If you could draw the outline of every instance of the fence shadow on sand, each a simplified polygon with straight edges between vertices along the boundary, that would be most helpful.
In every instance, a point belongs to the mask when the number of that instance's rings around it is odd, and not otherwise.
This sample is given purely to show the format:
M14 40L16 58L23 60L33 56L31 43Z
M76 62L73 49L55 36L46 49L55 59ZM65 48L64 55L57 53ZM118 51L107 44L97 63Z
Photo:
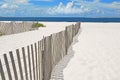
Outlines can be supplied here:
M78 36L80 35L81 31L80 29L78 33L74 38L73 41L70 47L69 47L67 55L65 56L64 57L55 67L52 72L51 77L51 79L49 80L64 80L64 76L63 71L67 66L69 62L74 56L74 49L73 51L72 46L76 44L78 41Z

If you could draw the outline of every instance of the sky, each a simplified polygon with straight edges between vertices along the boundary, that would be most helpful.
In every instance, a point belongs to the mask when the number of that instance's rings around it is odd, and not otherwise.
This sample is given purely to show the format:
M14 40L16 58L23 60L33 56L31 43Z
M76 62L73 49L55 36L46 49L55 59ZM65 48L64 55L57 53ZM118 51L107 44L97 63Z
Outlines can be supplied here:
M117 18L115 17L120 18L120 0L0 0L0 16L3 17L107 17L114 18L112 17Z

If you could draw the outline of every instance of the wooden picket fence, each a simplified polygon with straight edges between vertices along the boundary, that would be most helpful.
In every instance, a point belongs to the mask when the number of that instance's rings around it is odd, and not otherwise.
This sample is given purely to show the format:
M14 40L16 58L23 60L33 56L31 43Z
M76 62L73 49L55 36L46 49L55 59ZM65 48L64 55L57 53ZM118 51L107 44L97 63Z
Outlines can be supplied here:
M14 34L24 32L33 30L37 30L39 28L33 28L33 26L34 22L24 22L24 21L20 23L14 22L7 23L3 22L0 22L0 32L4 35Z
M58 33L53 34L49 35L51 36L43 37L43 39L39 41L21 48L22 49L18 49L11 51L8 52L10 53L5 53L2 58L1 56L0 63L0 80L49 80L51 75L52 70L59 61L66 55L67 55L67 51L73 40L73 38L78 32L80 28L80 23L75 23L77 24L66 27L65 31L62 31Z

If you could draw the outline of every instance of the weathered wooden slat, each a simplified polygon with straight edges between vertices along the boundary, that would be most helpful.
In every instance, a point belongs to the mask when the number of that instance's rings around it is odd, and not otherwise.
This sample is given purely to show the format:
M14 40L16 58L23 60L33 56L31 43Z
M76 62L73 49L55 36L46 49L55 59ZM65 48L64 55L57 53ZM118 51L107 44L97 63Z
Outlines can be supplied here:
M28 80L28 76L27 67L26 60L25 49L26 48L22 47L22 51L24 63L25 75L26 80Z
M38 63L37 59L38 55L37 50L37 45L38 44L34 43L35 48L35 52L36 64L36 80L38 80L38 69L37 71L38 67L38 65L37 61Z
M31 64L30 53L30 49L28 45L27 47L28 57L29 69L29 74L30 80L32 80L32 76L31 69Z
M31 47L32 59L33 71L33 79L35 80L35 66L34 53L33 48L33 44L31 44Z
M8 61L7 56L8 55L4 54L4 59L7 70L8 75L9 79L9 80L13 80L12 79L11 73Z
M40 80L43 80L43 53L45 53L41 51L43 51L43 38L40 42L41 47L40 48Z
M15 76L15 80L18 80L18 76L16 68L14 59L12 51L9 52L12 64L13 68L14 76Z
M0 58L0 72L2 80L5 80L5 74L4 73L2 63Z
M66 26L65 33L65 45L66 53L67 55L68 43L68 37L67 32L67 28Z
M43 72L42 67L42 40L40 41L38 41L38 58L39 70L39 80L42 80L43 76L41 75L43 75L42 70Z
M38 80L40 80L40 41L38 41Z
M18 48L16 51L17 57L19 68L21 79L22 80L24 80L23 75L22 66L20 58L20 53Z
M48 78L48 77L49 71L48 73L48 68L47 63L48 65L47 61L48 63L47 59L48 61L48 54L46 48L47 50L47 41L45 40L47 40L45 36L44 41L44 46L43 59L44 62L43 63L44 68L43 66L43 73L44 71L43 76L43 80L47 80Z
M44 55L44 51L41 51L42 55L42 80L45 80L45 63L43 62L45 62L44 58L45 60Z

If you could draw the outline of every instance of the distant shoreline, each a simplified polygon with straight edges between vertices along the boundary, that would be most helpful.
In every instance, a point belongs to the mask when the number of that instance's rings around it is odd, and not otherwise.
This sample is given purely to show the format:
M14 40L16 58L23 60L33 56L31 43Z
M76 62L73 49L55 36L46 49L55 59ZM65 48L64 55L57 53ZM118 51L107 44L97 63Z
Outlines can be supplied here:
M77 17L0 17L0 21L39 21L52 22L120 22L120 18L91 18Z

